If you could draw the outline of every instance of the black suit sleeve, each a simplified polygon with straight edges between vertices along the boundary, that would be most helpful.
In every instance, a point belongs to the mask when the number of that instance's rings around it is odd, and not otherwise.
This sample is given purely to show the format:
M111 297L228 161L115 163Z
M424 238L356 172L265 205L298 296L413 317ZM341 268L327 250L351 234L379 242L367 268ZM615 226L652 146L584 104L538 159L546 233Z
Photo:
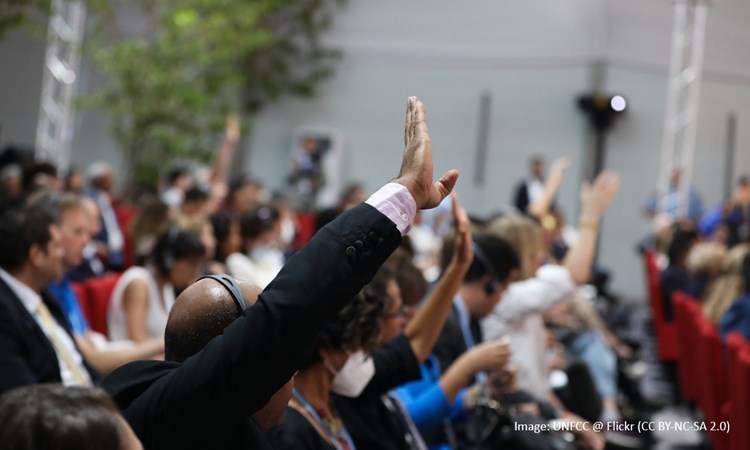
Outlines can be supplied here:
M213 339L202 351L185 361L182 366L157 381L123 413L146 442L167 442L168 436L176 434L189 435L192 426L200 430L226 421L249 416L265 404L273 393L288 381L303 361L318 333L357 293L371 279L382 264L400 243L401 237L394 223L370 205L363 204L346 212L318 232L304 249L291 258L278 275L259 297L258 302L227 328L224 334Z
M50 382L60 382L60 369L54 349L44 333L16 296L10 289L4 281L0 280L0 393L22 385Z
M382 347L375 350L372 355L375 368L375 374L356 401L368 401L374 398L378 398L389 391L410 381L421 378L419 362L406 335L401 334Z
M0 393L19 386L38 383L39 380L27 357L24 357L25 351L22 347L23 340L29 338L20 335L18 328L18 324L12 315L8 305L0 305L0 317L3 317L0 321L0 366L2 374L0 376ZM7 299L0 299L0 302L5 302Z

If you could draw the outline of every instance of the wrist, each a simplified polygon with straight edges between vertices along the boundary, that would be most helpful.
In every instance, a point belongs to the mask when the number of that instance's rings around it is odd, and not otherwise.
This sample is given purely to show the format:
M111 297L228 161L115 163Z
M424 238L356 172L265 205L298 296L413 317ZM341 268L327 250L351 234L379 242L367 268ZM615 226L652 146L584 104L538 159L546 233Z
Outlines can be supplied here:
M590 229L594 231L598 230L600 222L599 216L587 214L582 214L578 220L578 226L579 230L584 229Z
M421 209L422 203L418 195L417 190L415 183L411 182L407 179L399 177L391 182L399 184L405 187L414 200L417 206L417 209Z

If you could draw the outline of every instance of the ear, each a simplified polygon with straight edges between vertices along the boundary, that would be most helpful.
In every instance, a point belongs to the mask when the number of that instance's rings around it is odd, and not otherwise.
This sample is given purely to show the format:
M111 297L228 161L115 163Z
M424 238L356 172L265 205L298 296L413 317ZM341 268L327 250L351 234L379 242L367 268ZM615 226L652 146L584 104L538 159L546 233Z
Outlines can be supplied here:
M29 250L28 257L28 262L34 267L41 267L43 260L46 255L46 251L45 251L37 244L32 244Z
M330 349L326 348L321 348L319 352L321 359L337 371L341 369L345 363L348 357L347 353L343 351Z

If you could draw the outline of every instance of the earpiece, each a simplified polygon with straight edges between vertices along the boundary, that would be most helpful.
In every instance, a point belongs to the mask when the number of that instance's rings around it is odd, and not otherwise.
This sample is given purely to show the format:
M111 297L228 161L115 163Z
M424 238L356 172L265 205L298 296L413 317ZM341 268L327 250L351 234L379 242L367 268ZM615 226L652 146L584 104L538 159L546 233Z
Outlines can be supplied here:
M247 303L238 284L234 278L226 274L222 274L218 275L207 275L203 276L196 281L207 278L213 279L220 283L225 287L232 297L241 314L242 314L247 307Z
M490 277L490 280L484 285L484 290L487 295L492 295L496 293L498 289L498 276L491 263L479 246L475 243L473 243L473 252L476 259L484 268L487 273Z

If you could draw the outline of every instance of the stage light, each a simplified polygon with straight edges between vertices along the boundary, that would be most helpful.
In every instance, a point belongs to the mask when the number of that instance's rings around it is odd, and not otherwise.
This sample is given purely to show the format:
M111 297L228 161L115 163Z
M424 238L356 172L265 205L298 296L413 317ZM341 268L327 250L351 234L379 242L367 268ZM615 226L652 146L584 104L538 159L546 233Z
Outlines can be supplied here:
M622 96L618 95L617 95L613 97L612 96L610 103L610 105L613 111L617 112L621 112L625 110L627 106L627 102L626 101Z

